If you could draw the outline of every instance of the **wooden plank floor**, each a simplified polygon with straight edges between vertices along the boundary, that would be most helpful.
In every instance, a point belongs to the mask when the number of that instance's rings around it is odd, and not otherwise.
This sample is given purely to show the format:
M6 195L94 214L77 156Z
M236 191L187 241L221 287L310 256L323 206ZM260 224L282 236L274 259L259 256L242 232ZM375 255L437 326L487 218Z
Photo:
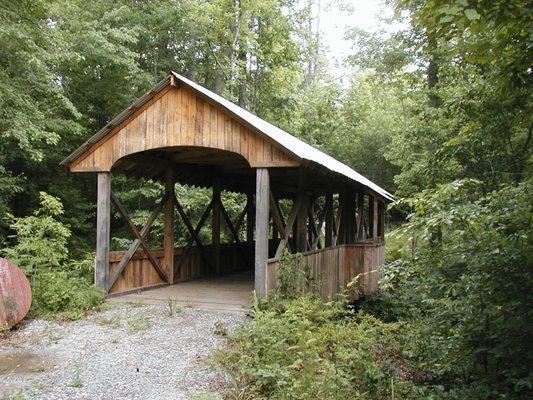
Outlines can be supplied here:
M171 298L178 306L183 307L197 308L202 310L225 311L245 312L251 302L251 294L254 288L253 271L246 271L246 272L224 276L205 278L195 280L143 291L138 293L122 295L108 299L109 302L122 302L144 304L157 304L166 305Z

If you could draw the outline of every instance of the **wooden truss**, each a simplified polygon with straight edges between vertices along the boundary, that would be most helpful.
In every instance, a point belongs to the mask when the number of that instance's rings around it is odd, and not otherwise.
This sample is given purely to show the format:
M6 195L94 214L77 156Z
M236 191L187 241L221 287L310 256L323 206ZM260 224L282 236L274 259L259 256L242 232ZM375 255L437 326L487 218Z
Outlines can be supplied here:
M382 240L384 217L384 203L379 203L377 197L349 188L336 193L330 188L318 193L307 186L305 173L300 174L297 191L292 199L292 205L285 218L280 202L281 193L271 186L268 168L257 168L256 173L256 194L248 193L246 203L236 220L232 221L221 199L221 186L217 176L212 179L213 196L197 222L193 223L174 192L175 178L171 169L167 170L165 192L142 228L138 229L116 195L111 190L109 173L98 174L97 244L95 280L98 286L109 292L139 249L143 250L148 263L144 264L153 268L162 282L172 284L185 263L189 269L186 276L192 276L190 257L193 248L198 249L201 260L201 274L217 274L221 272L221 226L225 226L230 237L230 244L235 244L235 254L244 265L251 263L247 247L254 247L256 289L260 297L264 296L266 263L269 258L279 258L286 248L292 253L321 249L346 244ZM134 240L111 271L109 271L109 214L112 203L133 233ZM155 257L154 252L147 244L147 238L154 222L164 210L164 256ZM189 237L178 257L174 258L174 225L177 220L182 220ZM204 244L199 233L211 217L211 244ZM245 242L242 233L242 226L246 222Z
M106 288L108 292L123 272L137 250L141 247L158 275L164 282L169 283L174 282L174 276L168 276L146 243L146 239L154 222L161 212L164 206L170 204L170 208L165 209L167 221L169 211L177 214L183 222L190 236L188 241L175 264L172 262L172 271L178 271L194 245L199 249L202 260L211 273L218 273L220 260L220 246L213 245L213 253L211 259L199 235L200 231L207 221L209 216L213 216L213 231L217 237L213 239L213 244L220 243L220 223L222 218L232 237L232 243L236 243L239 255L244 264L249 262L246 255L243 251L242 244L239 236L239 232L247 216L249 220L253 206L252 197L248 196L246 204L234 225L221 199L220 190L215 185L213 191L213 197L202 214L195 228L177 197L173 188L174 182L171 186L167 184L167 189L161 200L157 204L144 226L139 231L133 222L130 216L114 193L110 190L110 198L124 220L129 227L135 239L120 260L115 271L107 280ZM173 239L164 246L173 245ZM170 233L165 229L165 236ZM170 232L174 234L173 227Z

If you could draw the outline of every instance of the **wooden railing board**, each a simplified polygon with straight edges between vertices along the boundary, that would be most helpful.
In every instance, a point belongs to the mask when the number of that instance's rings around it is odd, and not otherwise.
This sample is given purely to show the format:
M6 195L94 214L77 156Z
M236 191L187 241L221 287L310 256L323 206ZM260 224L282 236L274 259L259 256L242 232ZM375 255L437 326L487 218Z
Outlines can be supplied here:
M341 245L308 251L302 254L310 268L311 277L318 283L317 291L323 299L333 299L345 289L347 283L358 274L362 274L363 295L369 294L377 290L379 271L377 267L384 263L384 243L362 243ZM122 275L121 274L109 292L114 294L159 285L164 283L152 266L144 252L138 251L131 258ZM190 250L187 257L179 268L175 272L175 282L181 282L205 276L208 270L204 264L199 249L195 247ZM221 273L230 273L244 269L242 257L238 252L238 244L222 244L220 257ZM265 284L267 293L277 286L277 275L280 258L272 258L267 261L267 272ZM249 261L249 266L253 265L253 243L241 243L241 250ZM110 272L114 272L124 252L109 252ZM164 249L153 249L152 254L160 264L164 259ZM212 257L211 246L207 245L204 249L206 257ZM174 253L175 260L180 255L184 248L175 248ZM269 245L274 251L276 242Z
M157 285L164 283L152 266L146 254L142 251L137 251L131 258L124 270L110 290L110 294L114 294ZM203 259L212 257L212 247L209 245L204 245L204 258L201 252L197 247L192 247L180 266L176 266L174 273L175 282L181 282L206 276L208 271L208 267L205 263ZM243 243L239 245L234 243L230 244L222 244L220 257L221 267L221 273L225 273L236 272L245 268L243 264L243 254L249 261L249 265L253 265L253 244ZM109 263L110 273L114 273L124 253L123 251L115 251L109 253ZM151 253L158 262L163 262L164 258L164 249L152 249ZM180 247L174 249L174 257L175 261L179 258L184 249ZM239 246L242 253L239 256Z
M361 274L362 294L366 295L376 291L379 277L379 266L384 263L384 244L349 244L336 246L318 250L314 250L302 253L303 259L303 264L308 266L311 279L316 284L316 293L325 300L334 299L346 289L346 285L355 277ZM276 258L267 260L266 292L270 293L276 290L278 283L277 277L280 266L280 258ZM296 288L304 287L304 282L292 282ZM358 293L352 293L352 301L359 298ZM293 274L294 279L302 279L300 274Z

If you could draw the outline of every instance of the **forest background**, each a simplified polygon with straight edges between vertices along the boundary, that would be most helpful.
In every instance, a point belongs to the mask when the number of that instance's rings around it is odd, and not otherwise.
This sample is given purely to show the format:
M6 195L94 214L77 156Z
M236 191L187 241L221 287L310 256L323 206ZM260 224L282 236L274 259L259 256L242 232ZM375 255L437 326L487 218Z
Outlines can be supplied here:
M334 74L319 26L323 10L334 9L339 13L357 12L357 4L321 0L156 0L148 1L126 0L5 0L0 3L0 242L1 253L19 264L32 279L36 313L68 311L76 317L85 306L98 303L99 294L91 285L95 211L95 176L69 173L58 162L171 70L176 70L341 160L391 192L398 198L390 210L389 252L380 294L360 307L384 324L403 323L406 341L400 356L413 367L409 381L443 396L526 398L532 391L532 314L530 307L532 253L532 182L531 178L533 10L528 0L390 0L386 5L394 12L387 23L398 23L399 29L378 32L351 28L344 35L353 50L335 57L342 61L343 77ZM114 178L114 188L139 225L146 220L162 189L157 183ZM195 220L209 193L195 188L178 187L189 215ZM118 215L112 215L113 248L124 248L131 240ZM230 213L237 213L242 198L226 193L224 200ZM162 221L154 225L151 242L161 242ZM186 242L185 228L178 226L180 241Z

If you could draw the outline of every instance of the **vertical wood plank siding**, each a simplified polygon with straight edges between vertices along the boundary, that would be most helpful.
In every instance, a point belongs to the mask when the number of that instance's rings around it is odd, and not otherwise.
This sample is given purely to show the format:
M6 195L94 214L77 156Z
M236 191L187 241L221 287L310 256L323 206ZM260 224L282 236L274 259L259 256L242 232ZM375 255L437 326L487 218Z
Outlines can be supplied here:
M310 275L311 287L305 290L313 290L325 300L333 299L344 291L348 283L355 277L359 276L358 283L353 289L347 293L351 300L356 300L363 295L367 295L376 291L378 287L379 273L379 266L385 262L385 244L347 244L303 253L302 267L308 269ZM270 259L267 261L266 278L267 294L276 290L278 283L277 275L280 267L280 259ZM297 288L305 287L304 277L300 274L294 273L292 285Z
M218 108L202 99L185 87L169 87L136 112L132 118L116 128L114 133L98 142L86 155L73 163L70 167L71 172L108 171L118 159L126 155L151 149L178 146L199 146L230 151L240 154L254 167L272 167L295 166L299 163L294 157L239 122Z

